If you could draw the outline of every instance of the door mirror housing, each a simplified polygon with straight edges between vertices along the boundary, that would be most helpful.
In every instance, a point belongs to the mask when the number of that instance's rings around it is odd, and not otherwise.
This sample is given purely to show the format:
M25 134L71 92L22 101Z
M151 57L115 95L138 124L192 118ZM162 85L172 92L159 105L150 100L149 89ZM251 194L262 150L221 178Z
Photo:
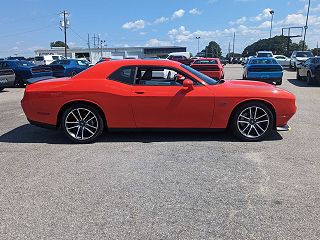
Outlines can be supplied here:
M192 80L188 79L185 79L183 82L183 87L188 89L192 89L194 84Z

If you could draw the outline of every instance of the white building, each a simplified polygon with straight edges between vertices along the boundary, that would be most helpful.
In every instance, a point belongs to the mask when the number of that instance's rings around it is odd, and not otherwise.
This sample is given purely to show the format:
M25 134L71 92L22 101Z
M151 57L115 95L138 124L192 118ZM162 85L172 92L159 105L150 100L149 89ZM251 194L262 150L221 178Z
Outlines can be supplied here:
M99 61L100 57L105 57L115 59L136 58L158 57L165 58L169 53L176 52L186 52L186 47L172 46L166 47L132 47L110 48L72 48L67 50L67 56L70 58L86 58L94 64ZM35 50L36 56L40 56L53 54L64 55L64 47L57 47L59 48L43 49Z

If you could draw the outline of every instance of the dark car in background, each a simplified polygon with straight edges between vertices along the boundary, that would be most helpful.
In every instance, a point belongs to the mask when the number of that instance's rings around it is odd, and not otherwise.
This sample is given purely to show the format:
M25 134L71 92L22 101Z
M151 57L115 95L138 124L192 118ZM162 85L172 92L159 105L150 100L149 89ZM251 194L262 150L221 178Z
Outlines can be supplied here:
M320 83L320 57L314 57L309 59L303 63L299 64L297 67L297 79L300 80L306 79L308 85L311 85L316 82Z
M282 85L283 70L282 66L273 58L251 58L245 66L244 68L243 79L245 79L261 81L269 83L276 83L276 85Z
M42 66L38 66L28 61L22 60L3 60L5 61L0 61L0 70L6 70L10 69L14 71L15 75L15 85L18 86L23 86L27 83L27 79L40 77L47 76L52 76L52 71L50 67Z
M56 77L72 77L85 70L89 68L90 66L87 61L75 59L67 59L63 60L59 60L55 61L49 65L51 68L53 72L53 76Z

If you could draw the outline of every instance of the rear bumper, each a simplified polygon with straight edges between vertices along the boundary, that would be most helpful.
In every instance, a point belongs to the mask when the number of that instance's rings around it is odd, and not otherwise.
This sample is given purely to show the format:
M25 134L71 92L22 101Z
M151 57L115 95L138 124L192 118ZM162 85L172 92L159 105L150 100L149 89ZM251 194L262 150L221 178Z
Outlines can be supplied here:
M15 82L15 78L0 78L0 87L13 87Z
M260 73L252 72L248 72L248 74L247 78L250 79L257 79L270 82L281 80L283 76L283 73L281 72L258 72Z

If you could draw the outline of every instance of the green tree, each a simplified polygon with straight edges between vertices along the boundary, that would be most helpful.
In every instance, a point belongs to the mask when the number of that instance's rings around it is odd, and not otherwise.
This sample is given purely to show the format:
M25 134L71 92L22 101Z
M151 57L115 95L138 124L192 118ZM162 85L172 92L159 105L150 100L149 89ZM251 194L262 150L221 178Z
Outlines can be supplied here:
M248 46L244 49L243 54L245 56L251 56L256 54L256 52L261 51L271 51L275 54L282 54L280 55L286 54L287 49L288 39L287 37L283 36L275 36L275 37L267 39L262 39ZM289 43L292 44L292 43L291 39Z
M217 42L213 41L210 41L208 45L209 46L206 46L204 50L200 51L203 52L205 52L206 56L207 57L211 57L220 58L222 55L222 51L220 46Z
M314 56L319 56L320 54L320 48L315 48L311 50L313 51L312 52Z
M298 44L299 46L299 50L303 50L303 45L304 41L302 40L300 40ZM308 50L308 45L305 43L304 49L305 51Z
M65 43L61 41L54 41L56 42L51 42L50 45L51 49L53 47L65 47ZM68 46L67 44L67 48L70 48Z

